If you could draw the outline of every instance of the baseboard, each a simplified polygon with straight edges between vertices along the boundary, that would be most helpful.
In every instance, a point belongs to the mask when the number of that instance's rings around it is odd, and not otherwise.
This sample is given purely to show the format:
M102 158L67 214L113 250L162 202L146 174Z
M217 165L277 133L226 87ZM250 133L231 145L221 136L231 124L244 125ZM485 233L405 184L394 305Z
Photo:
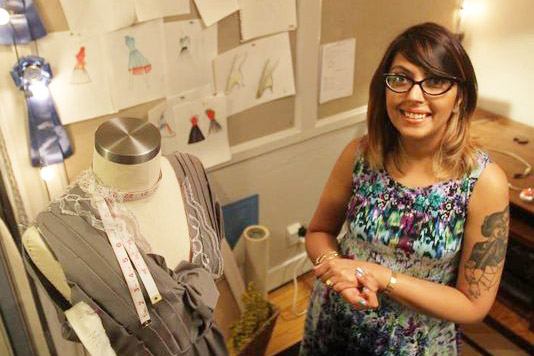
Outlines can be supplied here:
M294 274L295 268L298 268L297 272L297 276L301 276L300 275L311 270L313 266L306 253L307 252L302 252L295 256L276 266L269 269L267 278L268 282L268 292L292 280ZM306 259L306 262L304 263L303 259Z

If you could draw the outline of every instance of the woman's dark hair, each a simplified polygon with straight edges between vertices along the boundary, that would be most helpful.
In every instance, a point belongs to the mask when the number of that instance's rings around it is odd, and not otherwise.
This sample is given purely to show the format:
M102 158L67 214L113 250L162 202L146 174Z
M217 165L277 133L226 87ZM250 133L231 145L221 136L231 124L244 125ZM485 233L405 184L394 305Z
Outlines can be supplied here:
M476 107L477 97L477 82L472 63L457 37L444 27L434 23L424 23L409 28L393 40L387 49L372 78L370 88L367 118L368 132L368 142L365 150L366 158L373 168L384 168L386 157L391 154L396 168L400 171L400 150L399 133L389 120L386 108L386 89L383 74L389 71L395 56L400 53L410 62L419 67L429 75L444 77L454 77L458 79L458 113L451 116L440 149L434 157L434 171L438 177L459 177L474 169L476 147L469 133L470 122Z

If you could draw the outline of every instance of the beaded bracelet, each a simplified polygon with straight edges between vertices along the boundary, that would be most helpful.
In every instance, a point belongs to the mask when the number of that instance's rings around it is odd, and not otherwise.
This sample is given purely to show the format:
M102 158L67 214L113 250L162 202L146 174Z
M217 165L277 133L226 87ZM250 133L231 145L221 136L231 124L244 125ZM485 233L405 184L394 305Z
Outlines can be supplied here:
M318 265L327 260L329 260L339 256L339 254L337 251L333 250L330 250L322 254L314 261L314 265Z

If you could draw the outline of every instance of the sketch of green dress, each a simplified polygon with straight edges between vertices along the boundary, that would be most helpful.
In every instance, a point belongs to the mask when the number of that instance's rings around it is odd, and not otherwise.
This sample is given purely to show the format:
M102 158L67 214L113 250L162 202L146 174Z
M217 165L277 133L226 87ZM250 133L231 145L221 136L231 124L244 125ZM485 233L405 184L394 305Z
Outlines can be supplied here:
M143 56L139 50L135 48L135 38L130 36L125 36L125 43L129 50L129 56L128 71L133 75L140 75L148 73L151 71L151 63Z

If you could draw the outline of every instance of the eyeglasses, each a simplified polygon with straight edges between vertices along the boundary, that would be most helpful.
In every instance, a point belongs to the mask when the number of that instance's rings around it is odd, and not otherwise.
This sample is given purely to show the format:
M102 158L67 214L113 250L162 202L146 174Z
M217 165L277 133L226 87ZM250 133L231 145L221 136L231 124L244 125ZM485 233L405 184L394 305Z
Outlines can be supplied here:
M385 84L391 91L398 93L405 93L411 90L414 85L419 85L423 92L429 95L433 95L434 96L443 94L450 90L455 83L460 82L459 78L453 77L437 77L439 76L428 77L420 81L414 81L413 79L401 74L389 73L384 73Z

